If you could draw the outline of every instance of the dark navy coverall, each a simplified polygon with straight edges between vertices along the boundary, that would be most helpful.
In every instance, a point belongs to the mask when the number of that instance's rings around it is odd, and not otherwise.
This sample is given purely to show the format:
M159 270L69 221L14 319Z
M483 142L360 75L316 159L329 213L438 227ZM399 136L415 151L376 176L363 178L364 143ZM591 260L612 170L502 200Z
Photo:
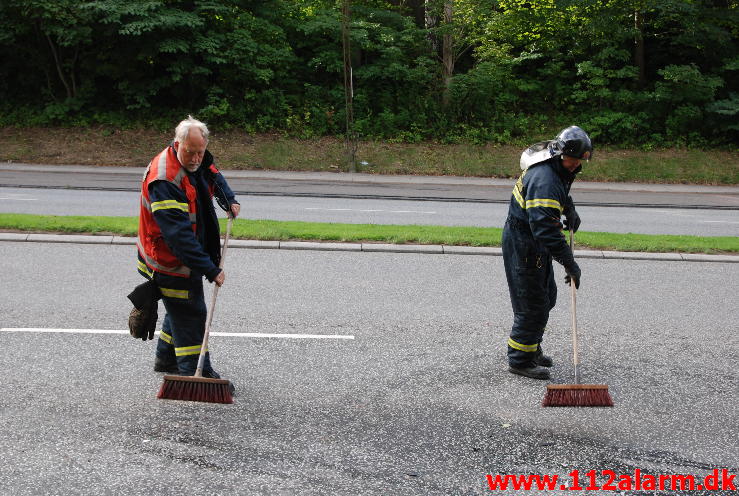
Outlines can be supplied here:
M164 362L171 363L176 360L180 375L194 375L204 334L207 310L204 298L202 276L211 281L222 271L217 267L220 261L220 239L218 222L212 199L207 185L214 184L214 193L218 198L220 204L229 206L236 203L234 194L221 174L215 174L208 168L213 162L213 156L206 150L201 166L194 173L186 172L197 192L197 232L193 232L189 214L179 209L163 209L155 211L153 215L170 250L192 272L188 278L178 277L155 272L153 278L160 290L166 311L156 353ZM187 199L183 190L169 181L159 180L149 184L149 192L152 203L169 200L187 204ZM211 365L207 352L202 372L205 377L218 377Z
M553 274L552 258L566 267L577 267L571 250L562 232L561 216L565 208L574 207L568 192L580 167L571 173L561 165L560 155L531 166L521 174L514 188L502 237L502 248L505 269L514 316L514 320L508 343L508 359L511 366L523 368L535 366L534 359L540 351L540 346L550 311L556 304L557 290Z

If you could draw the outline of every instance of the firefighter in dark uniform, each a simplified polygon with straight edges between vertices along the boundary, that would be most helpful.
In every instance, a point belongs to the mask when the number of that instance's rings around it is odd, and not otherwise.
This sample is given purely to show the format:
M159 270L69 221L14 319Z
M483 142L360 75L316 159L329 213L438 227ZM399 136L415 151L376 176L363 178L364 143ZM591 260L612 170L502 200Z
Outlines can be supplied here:
M566 273L565 282L579 288L581 271L561 229L577 231L580 221L569 192L576 175L582 168L581 161L590 159L593 148L589 137L580 127L572 126L565 129L553 140L533 145L522 154L521 165L523 172L515 184L502 237L503 258L514 316L507 349L509 372L536 379L549 379L552 359L543 353L541 345L550 310L555 306L557 294L553 273L552 259L563 265Z
M174 141L154 158L148 166L142 183L138 247L138 271L150 281L141 286L151 290L148 295L154 299L161 297L166 311L157 347L154 371L194 375L204 334L207 311L203 291L203 277L219 286L225 282L225 272L219 268L220 250L219 226L213 203L214 195L221 207L235 218L239 213L240 207L226 181L214 165L213 157L207 149L208 130L204 123L190 117L177 125ZM153 339L152 319L156 324L156 300L148 306L149 335L142 332L136 337ZM204 377L219 378L210 363L209 353L207 353L202 373Z

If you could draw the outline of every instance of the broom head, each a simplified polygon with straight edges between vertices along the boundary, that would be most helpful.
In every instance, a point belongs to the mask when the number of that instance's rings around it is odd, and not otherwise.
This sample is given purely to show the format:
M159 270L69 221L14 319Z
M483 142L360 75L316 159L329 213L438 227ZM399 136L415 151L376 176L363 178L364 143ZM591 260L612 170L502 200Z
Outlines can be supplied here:
M168 399L203 402L233 404L233 399L230 381L223 379L217 379L189 376L165 375L162 385L157 395L158 399Z
M547 391L542 403L542 407L613 407L614 405L611 397L608 391L608 385L581 384L565 385L553 385L551 384L547 386Z

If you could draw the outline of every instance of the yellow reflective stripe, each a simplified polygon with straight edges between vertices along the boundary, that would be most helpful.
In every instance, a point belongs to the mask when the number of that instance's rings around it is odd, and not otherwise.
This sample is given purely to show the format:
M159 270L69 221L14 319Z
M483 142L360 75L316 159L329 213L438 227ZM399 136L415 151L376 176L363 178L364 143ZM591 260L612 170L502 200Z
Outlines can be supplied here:
M153 277L153 270L149 269L147 265L140 260L137 261L137 266L138 270L146 274L150 277Z
M201 345L192 346L175 348L175 356L186 356L200 354L201 350ZM208 351L206 348L206 352Z
M513 189L513 195L520 206L524 209L526 208L524 200L519 190L519 186L520 185L516 184Z
M559 202L553 199L533 199L526 201L526 208L541 207L545 207L558 209L561 213L562 208Z
M169 344L173 344L173 340L172 336L166 333L162 330L160 332L160 339L166 343Z
M527 345L519 343L510 338L509 337L508 344L510 347L521 351L528 352L536 352L538 348L538 344Z
M189 298L189 290L180 290L168 288L160 288L162 295L168 297L172 298L187 299Z
M164 209L177 209L181 210L185 212L189 212L188 204L174 200L164 200L160 201L151 203L151 211L154 212Z
M524 199L522 195L523 189L523 180L527 170L524 170L521 175L515 184L513 190L513 195L518 203L522 209L526 209Z

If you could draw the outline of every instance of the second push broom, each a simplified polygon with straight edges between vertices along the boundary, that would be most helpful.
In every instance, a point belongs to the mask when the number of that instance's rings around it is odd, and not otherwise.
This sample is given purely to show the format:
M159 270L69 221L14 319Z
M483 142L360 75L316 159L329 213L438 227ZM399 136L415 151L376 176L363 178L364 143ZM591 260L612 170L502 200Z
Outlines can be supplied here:
M551 384L547 386L547 391L542 403L543 407L613 407L613 402L608 390L608 386L600 384L580 384L580 367L578 349L578 338L576 308L576 288L575 281L571 280L571 308L572 330L573 360L575 384ZM570 229L570 245L574 256L574 234Z
M207 314L204 336L195 374L191 376L165 375L163 383L156 397L160 399L170 399L190 401L231 404L233 400L230 381L223 379L218 379L202 377L205 355L207 351L210 329L219 288L217 284L213 289L211 301ZM219 269L223 267L234 217L229 213L225 237L220 260Z

